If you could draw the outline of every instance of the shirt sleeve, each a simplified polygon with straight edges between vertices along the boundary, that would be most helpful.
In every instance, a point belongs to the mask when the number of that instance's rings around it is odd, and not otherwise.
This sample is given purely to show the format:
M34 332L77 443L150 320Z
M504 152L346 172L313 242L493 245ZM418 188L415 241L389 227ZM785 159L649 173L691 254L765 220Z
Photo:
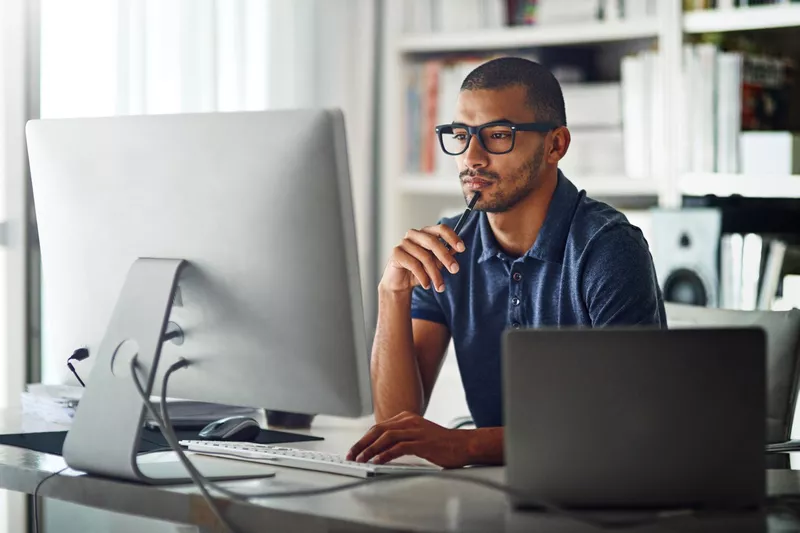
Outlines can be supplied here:
M432 283L430 289L425 289L421 286L417 286L412 289L411 314L412 319L422 319L447 325L446 318L441 306L434 293Z
M584 301L587 307L593 326L649 325L666 327L666 320L661 293L658 283L651 255L646 242L637 229L629 226L619 226L603 233L592 241L587 250L583 268L582 288Z

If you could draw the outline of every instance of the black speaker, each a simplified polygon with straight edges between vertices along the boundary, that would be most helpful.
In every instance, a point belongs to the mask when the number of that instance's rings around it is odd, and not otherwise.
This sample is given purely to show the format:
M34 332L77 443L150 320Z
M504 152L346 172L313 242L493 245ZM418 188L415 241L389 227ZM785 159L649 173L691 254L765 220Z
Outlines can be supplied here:
M722 222L721 212L714 208L693 208L695 209L653 210L652 229L653 240L652 253L657 275L665 301L717 308L719 304L719 272L718 261Z

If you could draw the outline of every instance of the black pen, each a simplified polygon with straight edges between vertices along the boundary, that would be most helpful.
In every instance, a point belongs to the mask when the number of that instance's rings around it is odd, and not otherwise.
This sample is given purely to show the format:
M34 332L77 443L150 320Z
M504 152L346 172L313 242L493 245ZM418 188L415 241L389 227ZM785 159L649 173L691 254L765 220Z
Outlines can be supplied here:
M467 220L476 203L480 196L480 192L476 191L474 194L467 207L458 220L453 230L457 234L458 234ZM445 242L445 246L447 250L451 250L451 246Z

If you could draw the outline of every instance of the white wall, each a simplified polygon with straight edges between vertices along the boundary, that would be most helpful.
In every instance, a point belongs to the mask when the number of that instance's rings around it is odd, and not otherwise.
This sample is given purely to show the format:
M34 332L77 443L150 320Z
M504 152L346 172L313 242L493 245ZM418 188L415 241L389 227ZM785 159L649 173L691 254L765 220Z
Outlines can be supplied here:
M270 108L304 107L340 107L345 115L361 273L367 318L374 304L375 287L372 286L373 234L376 230L372 198L374 177L371 173L373 161L373 84L375 53L375 26L374 21L376 6L375 0L294 0L290 3L275 1L271 3L271 43L269 61L271 66L270 93Z

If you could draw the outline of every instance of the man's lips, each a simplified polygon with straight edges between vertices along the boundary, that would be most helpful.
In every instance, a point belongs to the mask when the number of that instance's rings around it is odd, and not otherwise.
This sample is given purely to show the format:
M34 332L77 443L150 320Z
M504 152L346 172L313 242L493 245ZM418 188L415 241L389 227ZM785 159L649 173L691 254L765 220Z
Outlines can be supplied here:
M469 177L462 180L462 183L472 190L476 190L486 188L492 185L493 181L481 178L475 177Z

